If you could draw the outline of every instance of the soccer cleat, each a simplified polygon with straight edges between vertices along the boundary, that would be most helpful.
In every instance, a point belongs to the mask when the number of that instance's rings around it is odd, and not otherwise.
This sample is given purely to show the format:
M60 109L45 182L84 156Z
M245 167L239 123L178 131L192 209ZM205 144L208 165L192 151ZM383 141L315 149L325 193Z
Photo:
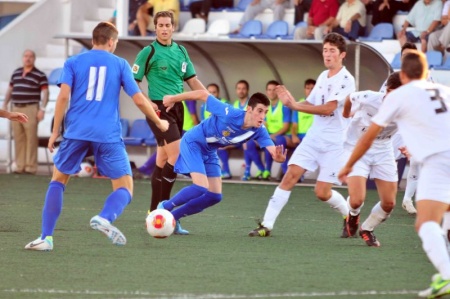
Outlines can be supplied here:
M343 227L342 231L341 238L349 238L349 236L347 228L347 222L346 224L348 216L344 218L343 223Z
M166 200L162 200L164 201L159 202L157 206L157 209L165 209L164 204L164 203L168 201Z
M346 219L346 227L348 235L348 237L353 237L355 236L357 231L358 231L359 225L360 215L352 216L354 215L349 214Z
M270 180L271 174L272 173L268 170L264 170L263 174L262 175L262 179L265 180Z
M373 232L374 231L360 230L359 233L360 235L364 240L368 246L379 247L381 246L380 242L377 239Z
M227 180L232 179L232 177L230 173L225 171L222 171L221 173L221 177L223 180Z
M248 236L253 237L257 236L262 237L269 237L271 234L271 230L270 230L262 225L260 222L258 227L259 228L257 228L253 230L248 233Z
M255 176L255 179L260 180L264 179L263 178L263 171L259 170L258 170Z
M416 208L415 208L411 199L405 199L407 200L403 200L402 204L402 208L408 212L408 214L416 214L417 212Z
M42 240L41 237L37 238L37 239L27 244L25 247L26 250L46 251L50 251L53 250L53 240L52 236L47 236L46 238Z
M189 235L189 231L186 230L182 228L179 219L177 222L176 220L176 225L174 230L174 234L179 235Z
M110 241L115 245L125 245L126 243L126 239L122 232L110 223L108 220L97 215L93 217L92 217L90 221L90 225L92 229L100 231L102 233L107 236Z
M450 280L445 280L439 275L434 274L436 275L433 275L433 279L434 279L429 288L419 292L418 295L419 297L431 299L441 297L450 294Z
M243 181L249 181L251 179L250 172L248 172L246 171L241 179Z

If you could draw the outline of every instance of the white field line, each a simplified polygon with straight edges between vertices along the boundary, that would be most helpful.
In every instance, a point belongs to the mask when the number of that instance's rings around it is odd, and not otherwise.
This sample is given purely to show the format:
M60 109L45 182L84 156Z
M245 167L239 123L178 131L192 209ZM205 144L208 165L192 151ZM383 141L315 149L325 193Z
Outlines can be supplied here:
M252 298L297 298L320 297L333 297L352 296L356 297L369 296L382 296L405 295L415 295L420 291L410 290L384 291L377 291L373 290L369 291L347 291L325 292L311 292L259 294L248 295L230 294L188 294L166 293L157 293L142 291L116 291L118 292L108 291L82 290L68 290L46 289L5 289L0 292L9 293L49 294L64 295L103 296L119 296L122 298L134 298L138 297L168 299L187 299L191 298L200 299L229 299Z

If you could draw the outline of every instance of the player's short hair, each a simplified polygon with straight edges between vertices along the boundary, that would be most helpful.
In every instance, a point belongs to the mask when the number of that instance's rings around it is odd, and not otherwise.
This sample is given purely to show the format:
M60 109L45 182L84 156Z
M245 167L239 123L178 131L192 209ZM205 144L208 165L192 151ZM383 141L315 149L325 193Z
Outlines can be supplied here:
M174 25L175 25L175 21L173 13L170 11L159 11L154 15L153 19L155 27L156 27L157 23L158 23L158 19L162 17L169 17L171 20L171 24Z
M343 52L347 52L347 45L345 40L343 36L337 33L332 32L332 33L327 34L324 38L323 43L324 46L327 42L328 43L337 47L341 53Z
M241 79L243 80L239 80L236 84L236 88L238 84L242 84L246 85L247 90L249 90L249 83L245 80Z
M306 87L308 85L312 85L310 84L314 85L316 84L316 80L309 78L310 79L306 79L304 82L304 86Z
M271 80L266 83L266 88L270 85L275 85L277 86L281 84L277 81L275 80Z
M256 107L258 103L259 104L262 104L267 107L270 105L270 101L266 95L262 93L258 92L256 93L254 93L250 98L248 102L248 106L252 108L252 109Z
M93 32L93 36L92 40L94 45L103 45L107 44L110 39L116 40L118 37L118 31L116 27L112 23L108 22L101 22L94 28Z
M218 84L214 83L211 83L207 85L207 88L211 86L216 88L218 93L220 92L220 88L219 88Z
M388 77L387 81L386 86L388 90L392 90L397 88L401 86L402 84L400 78L400 72L396 71L398 72L394 72Z
M426 78L426 76L428 69L428 65L426 57L424 53L414 50L404 55L406 56L402 59L401 70L408 78L413 80L416 79L422 79Z
M405 49L417 50L417 45L416 47L415 43L407 42L401 47L401 54L403 53Z

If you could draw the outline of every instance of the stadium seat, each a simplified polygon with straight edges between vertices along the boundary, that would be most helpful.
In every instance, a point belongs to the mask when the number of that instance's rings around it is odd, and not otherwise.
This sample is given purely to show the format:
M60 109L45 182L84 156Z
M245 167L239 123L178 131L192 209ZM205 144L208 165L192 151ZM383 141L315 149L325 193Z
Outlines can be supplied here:
M206 23L204 19L200 18L192 18L194 19L189 19L185 24L182 29L180 33L174 33L174 35L181 36L191 36L205 33L206 29Z
M283 40L292 40L294 38L294 34L296 29L302 27L307 27L307 23L302 21L303 22L298 22L293 29L291 33L287 35L282 37Z
M447 58L443 64L438 66L434 66L433 69L436 70L450 70L450 57L448 58Z
M230 24L229 20L225 19L217 19L212 22L209 26L205 35L212 36L224 35L228 35L230 32Z
M430 50L425 53L429 67L430 68L431 68L442 65L442 63L443 57L441 52L440 51L436 51Z
M287 22L282 20L278 20L271 23L264 34L256 36L256 38L261 39L281 39L284 37L288 36L289 32L289 26Z
M232 38L254 38L254 37L262 34L262 22L258 20L248 20L242 27L239 34L230 34L229 37Z
M120 119L120 120L122 132L121 136L123 137L121 138L126 138L128 135L129 127L129 123L127 119L123 118Z
M129 136L123 138L125 144L127 145L134 146L138 146L145 145L145 139L150 138L152 138L153 134L146 120L144 119L138 119L133 122L133 123L131 127Z
M63 68L55 68L57 69L53 69L48 77L48 81L49 85L57 85L59 79L61 75Z
M394 69L400 69L401 67L401 54L400 52L396 54L395 55L391 63L391 67Z
M361 41L365 41L380 42L384 39L392 39L394 35L394 29L392 24L390 23L380 23L373 27L373 28L370 33L367 37L359 37L360 42Z
M225 8L224 11L245 11L246 7L254 0L239 0L238 4L235 7L231 8Z

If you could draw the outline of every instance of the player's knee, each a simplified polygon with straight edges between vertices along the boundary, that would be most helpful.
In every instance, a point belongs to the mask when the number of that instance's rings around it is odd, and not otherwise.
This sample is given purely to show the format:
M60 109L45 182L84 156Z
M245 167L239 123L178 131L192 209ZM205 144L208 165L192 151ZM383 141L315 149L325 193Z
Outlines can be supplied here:
M349 205L352 209L357 209L362 206L364 202L364 198L359 196L350 196Z
M301 174L297 172L292 170L292 168L288 168L288 170L285 175L284 175L281 183L280 186L283 190L290 190L299 180L301 176Z
M386 201L382 201L381 206L384 211L389 213L394 209L395 205L395 200L390 200Z

